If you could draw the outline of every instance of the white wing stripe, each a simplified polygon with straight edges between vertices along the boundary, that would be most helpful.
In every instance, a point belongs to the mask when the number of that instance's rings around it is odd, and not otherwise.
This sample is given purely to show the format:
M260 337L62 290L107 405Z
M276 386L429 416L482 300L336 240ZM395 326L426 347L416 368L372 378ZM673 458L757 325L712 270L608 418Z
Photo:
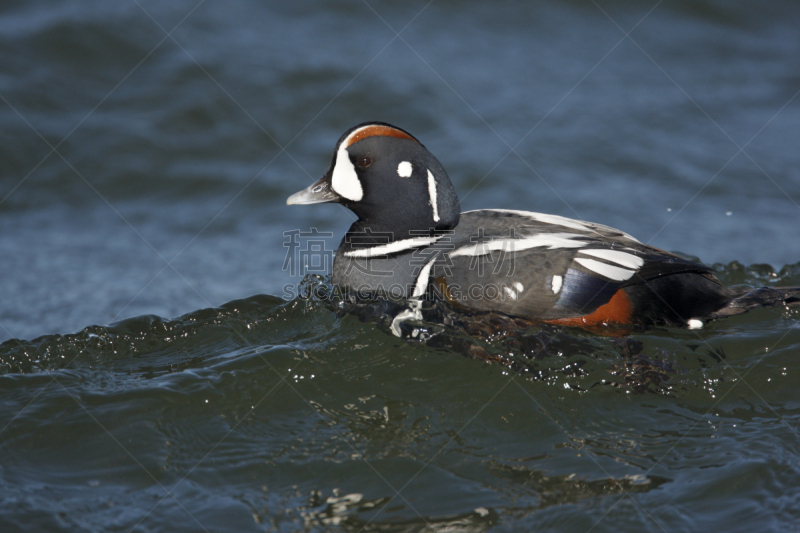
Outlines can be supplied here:
M630 235L615 228L600 224L582 221L556 215L541 213L518 210L500 209L484 209L463 212L468 213L483 211L486 212L494 212L514 214L523 217L529 218L543 223L556 225L566 227L583 231L587 231L599 234L598 229L613 232L617 232L627 238L639 243L639 241Z
M644 264L644 260L638 256L628 253L614 250L602 249L585 249L578 252L581 254L588 255L609 261L617 264L618 265L636 270Z
M467 211L464 213L468 213L478 211L486 211L513 214L546 223L553 224L580 230L582 231L591 230L589 226L581 221L560 216L519 210L501 209L484 209L480 210Z
M449 255L452 257L465 256L479 256L486 255L494 251L503 251L512 253L539 247L545 247L549 249L568 249L584 247L588 243L572 240L582 236L574 234L554 234L541 234L519 239L497 239L460 248L454 251Z
M577 257L573 260L589 270L615 281L624 281L632 277L635 273L635 271L621 268L587 258Z

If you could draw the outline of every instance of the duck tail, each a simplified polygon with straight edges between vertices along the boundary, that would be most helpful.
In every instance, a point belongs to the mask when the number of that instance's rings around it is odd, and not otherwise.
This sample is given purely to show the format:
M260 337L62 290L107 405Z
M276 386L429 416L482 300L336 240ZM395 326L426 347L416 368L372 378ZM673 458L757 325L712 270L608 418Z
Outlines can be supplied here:
M720 318L740 314L757 307L776 307L780 306L791 307L800 307L800 287L777 287L773 288L761 287L745 293L732 299L724 306L712 314L709 318Z

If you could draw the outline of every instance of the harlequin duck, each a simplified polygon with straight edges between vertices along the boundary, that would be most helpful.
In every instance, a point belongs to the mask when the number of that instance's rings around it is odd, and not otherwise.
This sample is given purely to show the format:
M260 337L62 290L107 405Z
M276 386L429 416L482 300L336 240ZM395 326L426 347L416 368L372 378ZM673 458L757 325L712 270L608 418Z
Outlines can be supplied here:
M289 197L286 204L341 203L358 216L339 246L334 259L332 281L338 287L368 297L382 295L416 301L426 297L442 297L458 307L479 311L491 311L555 324L586 327L609 325L666 325L699 328L707 319L736 314L757 305L791 304L800 301L800 289L757 289L725 287L713 274L710 268L640 242L624 232L603 225L540 213L502 209L484 209L460 213L459 197L442 165L412 134L386 123L374 122L357 125L344 133L336 145L328 172L312 186Z

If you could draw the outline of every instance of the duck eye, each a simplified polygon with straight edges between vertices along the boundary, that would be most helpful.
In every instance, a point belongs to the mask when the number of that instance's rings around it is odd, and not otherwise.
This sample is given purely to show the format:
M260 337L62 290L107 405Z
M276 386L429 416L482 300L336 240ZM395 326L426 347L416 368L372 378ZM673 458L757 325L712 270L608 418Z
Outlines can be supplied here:
M361 157L355 162L358 167L363 169L368 167L372 164L372 160L370 157L364 156L365 157Z

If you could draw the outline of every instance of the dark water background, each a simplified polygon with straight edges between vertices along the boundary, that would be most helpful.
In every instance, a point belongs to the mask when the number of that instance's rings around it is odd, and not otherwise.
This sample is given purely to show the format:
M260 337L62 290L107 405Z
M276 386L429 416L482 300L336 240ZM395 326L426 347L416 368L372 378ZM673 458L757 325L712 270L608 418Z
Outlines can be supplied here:
M542 330L485 341L446 331L457 343L426 346L394 339L380 322L337 313L316 298L295 297L303 274L285 270L285 231L330 231L334 248L352 217L338 206L285 207L285 198L322 175L337 137L348 127L365 120L385 120L413 132L445 164L466 208L497 207L541 211L609 224L657 246L716 264L723 281L759 285L800 285L800 6L795 2L650 1L430 2L88 1L5 0L0 8L0 342L0 531L787 531L800 529L800 318L797 311L767 309L710 325L699 332L659 329L611 339L573 331ZM510 364L489 364L465 357L462 347L474 343Z

